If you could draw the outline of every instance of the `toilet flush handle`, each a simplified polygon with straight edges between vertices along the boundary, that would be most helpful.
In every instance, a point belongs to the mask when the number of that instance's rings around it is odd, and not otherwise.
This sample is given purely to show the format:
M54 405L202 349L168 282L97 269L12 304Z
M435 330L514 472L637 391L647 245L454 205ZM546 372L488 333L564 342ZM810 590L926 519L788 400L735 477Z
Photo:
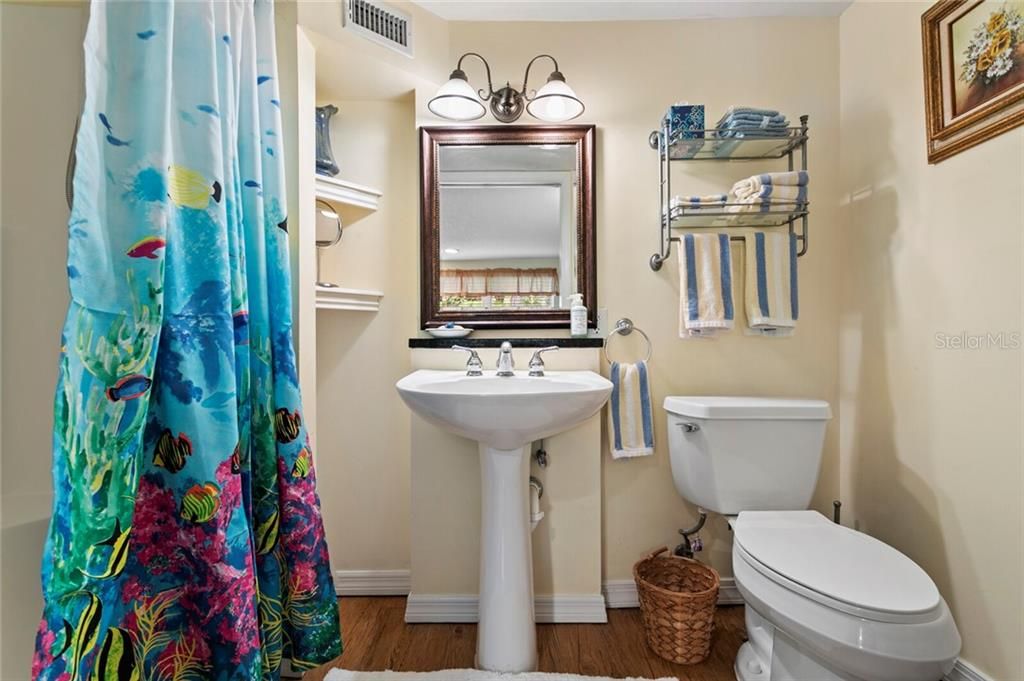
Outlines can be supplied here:
M696 432L700 430L700 426L696 423L688 422L683 422L679 424L685 433L691 433Z

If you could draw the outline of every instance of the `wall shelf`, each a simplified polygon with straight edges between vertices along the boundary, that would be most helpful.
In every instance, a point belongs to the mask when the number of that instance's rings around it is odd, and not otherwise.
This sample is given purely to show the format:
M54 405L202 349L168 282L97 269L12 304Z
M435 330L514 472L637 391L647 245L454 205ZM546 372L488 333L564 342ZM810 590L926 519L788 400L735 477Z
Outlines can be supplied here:
M701 136L671 140L668 119L663 120L662 128L651 133L648 140L650 147L658 152L659 162L660 220L660 250L651 256L649 263L652 270L659 271L671 253L672 244L681 240L674 230L711 228L764 227L787 227L791 234L795 234L800 245L797 255L802 256L807 252L809 204L806 200L794 205L791 210L770 210L763 212L733 212L733 209L747 208L741 204L724 204L720 206L668 208L672 190L672 167L675 162L709 161L760 161L785 158L789 172L797 169L795 155L799 155L799 169L807 171L808 115L801 115L799 127L787 128L784 134L776 136L759 136L750 133L724 138L718 130L710 129L699 131ZM742 240L743 236L730 236L730 240Z
M676 209L670 212L672 229L703 228L752 227L758 226L763 227L784 226L809 214L809 202L804 202L789 210L777 210L745 212L729 212L730 207L746 209L750 207L743 204L723 204L721 209L692 208Z
M807 128L803 126L786 128L785 134L766 136L759 136L755 133L743 132L731 137L723 136L715 129L698 130L699 137L677 139L670 144L669 157L670 161L698 161L702 160L723 161L741 161L779 159L785 158L794 151L799 149L807 140ZM652 133L648 142L653 149L658 150L664 130Z
M343 226L347 226L353 222L377 210L379 201L383 194L380 190L370 187L319 174L315 178L315 196L331 204L342 218Z
M383 297L383 292L374 290L333 287L328 287L317 285L316 289L315 304L317 309L332 310L364 311L375 312L379 310L381 298Z

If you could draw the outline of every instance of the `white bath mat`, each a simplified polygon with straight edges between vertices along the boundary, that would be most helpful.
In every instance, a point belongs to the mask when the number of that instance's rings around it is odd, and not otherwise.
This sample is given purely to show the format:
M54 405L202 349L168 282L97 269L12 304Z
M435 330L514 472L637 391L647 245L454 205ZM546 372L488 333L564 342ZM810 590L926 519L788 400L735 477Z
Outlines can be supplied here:
M323 681L650 681L652 680L633 677L626 679L613 679L609 677L585 676L561 673L547 673L535 672L516 674L509 674L470 669L456 669L431 672L395 672L391 671L377 672L354 671L333 669L327 675ZM676 681L676 679L669 677L664 677L652 681Z

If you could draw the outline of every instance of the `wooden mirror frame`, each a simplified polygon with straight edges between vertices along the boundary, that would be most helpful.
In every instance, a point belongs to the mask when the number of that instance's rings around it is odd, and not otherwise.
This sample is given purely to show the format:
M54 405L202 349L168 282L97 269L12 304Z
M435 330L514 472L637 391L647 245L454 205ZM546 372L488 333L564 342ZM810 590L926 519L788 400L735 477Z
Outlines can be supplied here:
M569 309L549 310L510 310L442 311L440 304L440 230L438 164L440 146L450 146L571 144L576 147L577 195L577 260L576 265L577 291L583 293L590 327L596 327L597 298L594 183L595 179L595 126L591 125L505 126L452 126L420 127L421 231L421 328L435 327L454 322L472 328L569 328Z

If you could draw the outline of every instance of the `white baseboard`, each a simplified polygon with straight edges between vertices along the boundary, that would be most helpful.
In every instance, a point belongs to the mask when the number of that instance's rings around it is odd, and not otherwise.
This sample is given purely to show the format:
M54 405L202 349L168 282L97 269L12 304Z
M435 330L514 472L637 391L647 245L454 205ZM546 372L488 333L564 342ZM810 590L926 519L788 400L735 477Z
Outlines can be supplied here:
M406 595L410 592L411 579L409 570L339 570L334 572L334 581L336 594L340 596L365 596Z
M411 623L432 623L445 622L474 623L478 621L478 598L476 594L409 594L404 621ZM597 594L565 595L539 595L535 597L535 621L539 623L607 623L607 616L604 596Z
M609 580L604 583L603 590L608 608L638 608L639 604L635 582L631 580ZM733 578L721 578L718 601L718 605L731 605L742 604L743 600Z
M636 586L633 580L609 580L604 582L603 586L603 590L606 602L608 608L638 608L639 604Z
M980 671L977 668L961 659L958 659L953 669L944 677L944 681L993 681L995 680Z

